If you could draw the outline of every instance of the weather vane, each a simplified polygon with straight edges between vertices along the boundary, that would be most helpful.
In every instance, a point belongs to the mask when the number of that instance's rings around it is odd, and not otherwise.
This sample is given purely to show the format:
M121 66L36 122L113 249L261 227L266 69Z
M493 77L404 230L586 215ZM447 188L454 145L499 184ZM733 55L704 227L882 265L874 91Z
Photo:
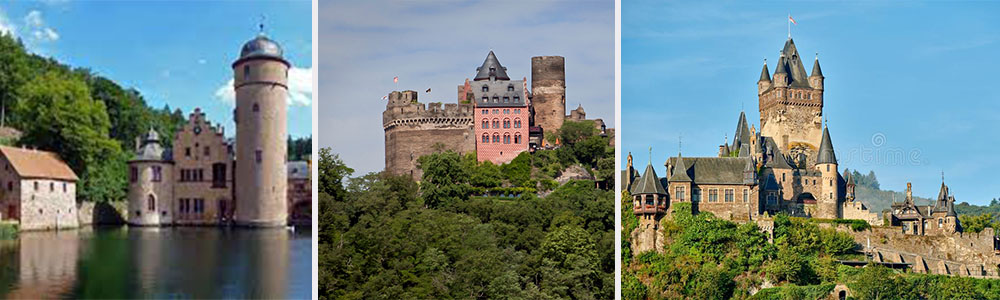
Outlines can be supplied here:
M259 29L261 34L265 33L264 32L264 23L266 19L266 16L263 14L260 15Z

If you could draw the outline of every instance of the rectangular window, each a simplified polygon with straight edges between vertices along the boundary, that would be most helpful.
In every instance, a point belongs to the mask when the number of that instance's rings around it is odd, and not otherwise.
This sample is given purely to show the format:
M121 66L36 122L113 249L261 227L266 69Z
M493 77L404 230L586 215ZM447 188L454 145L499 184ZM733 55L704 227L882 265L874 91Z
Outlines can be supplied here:
M130 170L130 182L137 182L138 178L138 169L135 167L131 167Z
M209 146L205 146L203 152L204 155L206 156L210 156L210 148Z
M718 189L710 189L709 191L708 202L717 202L718 198Z
M212 186L216 188L222 188L226 187L226 177L227 177L225 164L221 163L217 163L212 165L212 182L213 182Z
M185 150L185 155L186 157L190 157L191 155L191 149L190 147L186 147Z
M262 161L262 150L256 150L255 153L255 159L256 163L261 163Z
M696 188L692 190L692 202L700 202L701 190L697 188Z
M732 189L725 189L724 193L724 201L728 203L734 202L734 190Z
M157 182L163 181L162 180L162 167L160 166L152 166L153 177L152 181Z
M743 202L746 203L749 201L749 189L744 188L743 191Z
M777 198L775 193L769 193L767 197L767 204L770 205L776 205L777 203Z
M685 187L681 186L677 186L679 187L675 187L675 198L679 201L685 201Z

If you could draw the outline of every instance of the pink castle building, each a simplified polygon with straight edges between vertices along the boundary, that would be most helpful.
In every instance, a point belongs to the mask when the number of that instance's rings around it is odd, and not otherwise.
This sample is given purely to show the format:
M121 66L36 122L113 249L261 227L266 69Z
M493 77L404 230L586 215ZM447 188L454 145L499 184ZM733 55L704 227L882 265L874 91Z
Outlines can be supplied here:
M482 66L477 69L477 74L473 81L468 86L472 95L475 107L474 112L477 161L490 161L495 164L508 163L521 153L528 150L528 133L530 113L528 102L528 96L525 85L526 80L511 80L493 52L491 50Z

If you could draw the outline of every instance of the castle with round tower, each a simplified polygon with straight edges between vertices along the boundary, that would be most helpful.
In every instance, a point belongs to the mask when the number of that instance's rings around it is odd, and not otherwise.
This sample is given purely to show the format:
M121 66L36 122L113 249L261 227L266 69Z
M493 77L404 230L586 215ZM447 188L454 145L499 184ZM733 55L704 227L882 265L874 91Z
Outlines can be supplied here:
M198 108L191 114L186 123L173 135L172 148L166 147L158 132L152 129L136 141L136 157L129 162L130 176L128 195L129 203L128 224L142 226L235 224L240 226L257 227L285 226L288 222L287 112L287 79L291 64L284 58L281 46L263 34L263 29L260 34L243 45L238 59L232 64L236 105L233 116L237 129L234 141L226 138L222 125L213 125Z

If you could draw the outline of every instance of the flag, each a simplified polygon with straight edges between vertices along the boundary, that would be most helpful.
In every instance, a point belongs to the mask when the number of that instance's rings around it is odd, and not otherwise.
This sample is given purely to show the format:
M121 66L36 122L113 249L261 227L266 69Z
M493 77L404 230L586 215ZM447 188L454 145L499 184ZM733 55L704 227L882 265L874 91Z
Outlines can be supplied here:
M398 83L398 76L395 76L393 80L395 82L393 83Z
M431 88L428 88L426 91L426 93L430 93L431 92Z
M789 15L788 18L791 23L797 25L796 21Z
M387 95L385 96L384 97L383 95L382 100L387 100Z

